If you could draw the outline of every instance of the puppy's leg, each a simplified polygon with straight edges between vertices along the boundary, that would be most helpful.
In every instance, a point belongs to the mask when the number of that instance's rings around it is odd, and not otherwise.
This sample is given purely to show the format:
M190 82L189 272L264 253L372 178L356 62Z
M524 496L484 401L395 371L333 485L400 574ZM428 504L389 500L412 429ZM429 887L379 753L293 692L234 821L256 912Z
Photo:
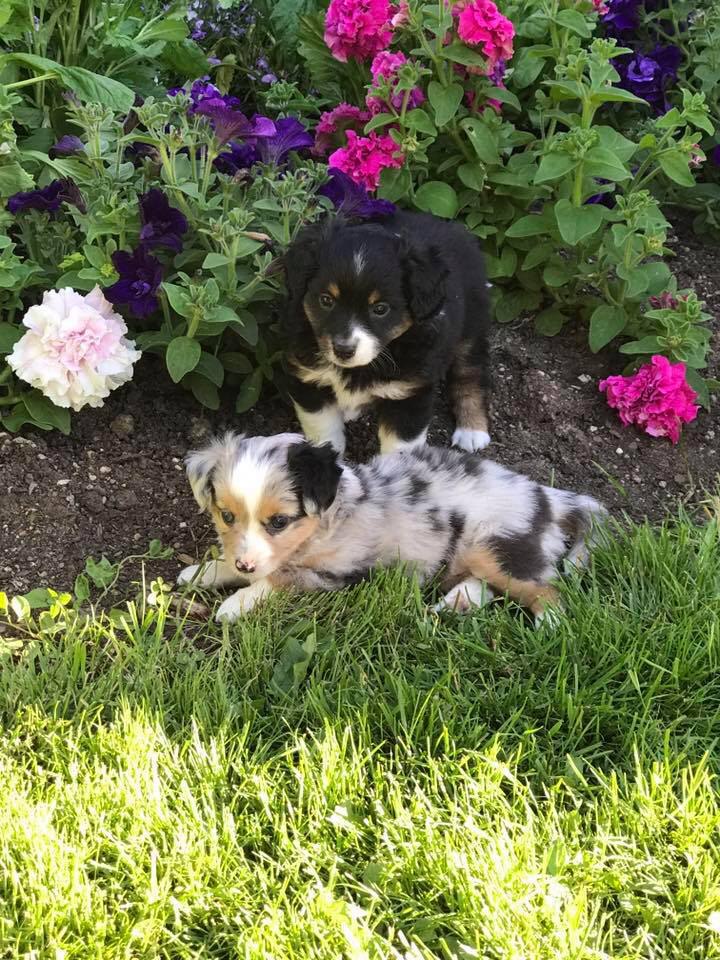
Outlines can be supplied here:
M475 607L479 608L489 603L494 597L494 593L485 582L470 576L453 587L433 609L437 612L448 609L458 612L466 612Z
M483 450L490 442L487 406L487 395L489 387L489 377L487 365L488 348L487 341L484 331L473 339L465 339L459 344L449 375L449 383L452 402L456 420L456 429L453 435L453 444L471 452Z
M292 377L289 386L289 391L299 421L304 434L310 442L320 444L329 442L340 455L344 454L345 444L344 419L331 388L304 383Z
M382 400L379 404L379 426L380 454L387 454L399 450L422 446L426 443L427 432L433 413L434 389L428 386L407 399L401 400Z
M242 579L235 567L224 559L207 561L207 563L188 566L181 571L177 578L178 585L186 584L192 582L199 587L215 587L238 582Z
M556 623L557 612L561 607L558 593L555 588L539 580L516 577L504 569L495 551L489 547L480 547L470 551L459 560L463 568L469 569L474 577L485 581L500 594L505 593L519 604L529 609L534 615L536 624L545 619ZM553 608L551 613L547 608Z
M238 590L222 603L216 612L215 619L219 621L233 622L252 609L260 601L273 592L273 588L269 581L265 578L256 581L248 587Z

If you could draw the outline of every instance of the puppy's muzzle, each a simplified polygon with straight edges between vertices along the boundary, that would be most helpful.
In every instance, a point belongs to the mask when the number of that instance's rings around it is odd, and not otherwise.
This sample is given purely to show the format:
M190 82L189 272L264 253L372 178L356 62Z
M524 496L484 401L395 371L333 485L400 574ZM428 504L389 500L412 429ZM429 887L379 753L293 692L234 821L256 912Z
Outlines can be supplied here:
M335 356L341 361L345 362L352 359L356 352L357 344L357 340L334 340L332 345Z
M242 573L251 573L255 572L256 567L254 563L244 560L238 559L235 564L238 571Z

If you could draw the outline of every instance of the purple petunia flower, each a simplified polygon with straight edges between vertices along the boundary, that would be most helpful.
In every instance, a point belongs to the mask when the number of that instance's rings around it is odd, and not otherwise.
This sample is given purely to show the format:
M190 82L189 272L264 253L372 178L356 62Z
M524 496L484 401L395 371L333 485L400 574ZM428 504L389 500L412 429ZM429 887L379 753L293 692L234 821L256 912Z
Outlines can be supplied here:
M33 209L50 213L56 212L64 202L74 205L82 212L86 212L86 206L77 186L70 178L53 180L48 186L36 190L17 193L7 199L7 208L10 213L16 216L20 212Z
M619 85L645 100L659 113L663 113L670 109L666 94L668 87L677 80L678 71L682 57L680 49L674 46L666 46L656 45L654 49L646 54L625 55L616 59L615 64L621 79Z
M235 175L241 170L249 169L259 159L255 145L232 142L227 145L230 149L218 155L214 162L214 166L221 172L231 175Z
M65 135L58 140L48 151L48 155L50 159L54 159L59 156L64 157L82 154L85 152L85 145L77 136L69 135Z
M121 278L103 291L106 298L115 305L126 306L131 314L136 317L145 317L155 312L159 306L157 292L162 281L162 264L144 248L140 246L131 254L124 251L117 251L112 256L112 262Z
M630 32L636 32L639 26L639 8L644 0L605 0L608 10L602 17L602 22L607 34L614 37L619 37Z
M139 198L139 202L143 226L140 233L140 239L142 246L151 249L158 246L164 246L176 252L180 252L183 244L182 237L186 232L188 227L187 219L181 211L171 206L162 190L158 188L153 188Z
M395 211L395 205L389 201L370 197L362 185L355 183L346 173L334 168L329 168L330 180L319 189L318 193L331 200L336 211L347 217L355 217L363 219L389 215Z
M307 149L313 146L314 139L301 122L294 117L286 117L275 122L276 131L273 135L259 140L256 148L258 157L262 162L280 165L286 160L290 152Z
M274 122L268 118L257 115L251 120L238 110L223 103L218 103L214 99L200 101L195 111L197 115L205 116L210 120L216 136L220 143L224 144L238 137L247 140L272 136L276 130Z
M711 160L715 165L720 166L720 144L717 144L710 152L710 156Z

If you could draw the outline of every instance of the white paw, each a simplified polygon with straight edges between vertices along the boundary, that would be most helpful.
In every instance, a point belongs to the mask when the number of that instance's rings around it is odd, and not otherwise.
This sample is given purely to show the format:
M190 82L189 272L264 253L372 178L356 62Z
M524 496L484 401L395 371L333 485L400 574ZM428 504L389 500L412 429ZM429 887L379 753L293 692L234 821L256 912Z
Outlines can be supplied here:
M188 566L181 571L178 576L176 581L178 585L181 585L189 583L195 579L201 567L202 566L198 564Z
M489 433L481 430L474 430L463 428L459 428L453 433L452 444L469 452L476 452L485 449L489 444L491 440Z
M470 578L458 584L445 595L432 609L436 612L447 610L464 613L475 607L481 607L488 604L494 597L494 593L485 582Z
M236 591L221 604L216 613L215 620L231 623L252 610L254 606L272 591L267 581L259 580L247 587Z
M534 624L536 629L544 624L550 631L554 630L560 625L562 612L562 607L556 605L554 606L549 606L534 616Z

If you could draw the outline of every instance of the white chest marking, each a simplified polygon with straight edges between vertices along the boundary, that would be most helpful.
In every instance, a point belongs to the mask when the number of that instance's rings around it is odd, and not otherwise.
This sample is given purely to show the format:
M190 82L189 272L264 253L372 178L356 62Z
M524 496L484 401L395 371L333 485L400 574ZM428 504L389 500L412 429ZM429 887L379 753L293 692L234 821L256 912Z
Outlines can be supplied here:
M307 383L315 383L322 386L328 386L332 388L339 407L344 410L356 410L370 403L375 399L401 400L409 397L417 390L417 383L396 380L381 382L372 385L365 389L357 390L348 389L339 371L331 365L324 366L312 369L299 365L295 365L295 372L299 379Z

